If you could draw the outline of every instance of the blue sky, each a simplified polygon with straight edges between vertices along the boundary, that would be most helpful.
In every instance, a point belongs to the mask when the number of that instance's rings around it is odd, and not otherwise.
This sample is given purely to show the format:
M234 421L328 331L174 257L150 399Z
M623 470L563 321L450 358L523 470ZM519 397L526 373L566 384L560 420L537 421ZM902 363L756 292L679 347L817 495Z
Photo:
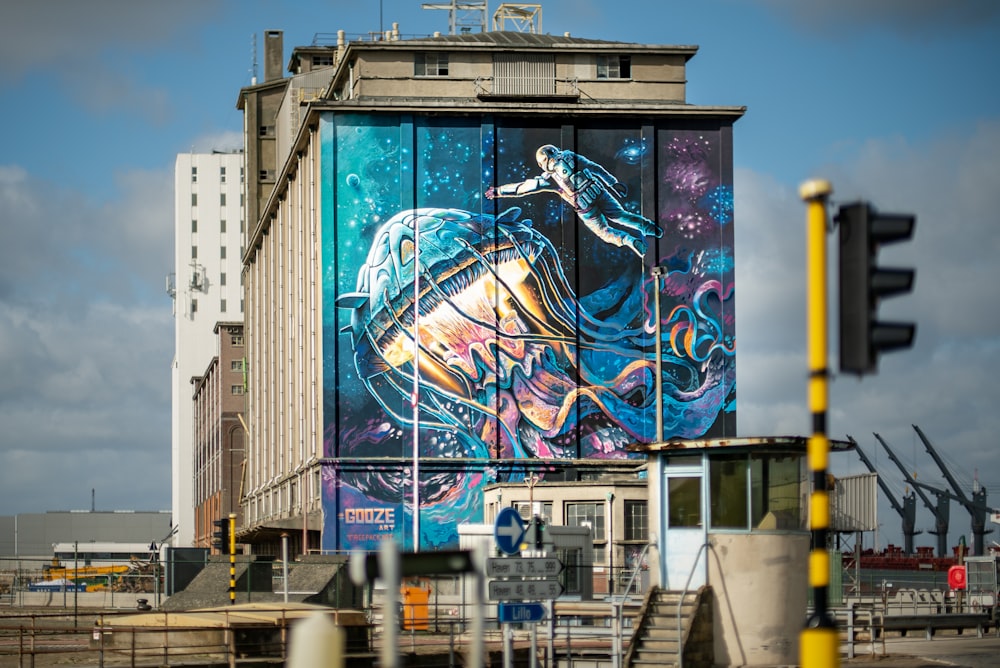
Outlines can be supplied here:
M747 105L747 114L735 125L739 424L742 435L809 433L805 388L804 208L797 195L799 182L818 175L833 180L835 203L867 198L883 210L917 214L915 241L883 251L885 261L918 268L915 294L884 304L884 314L919 323L915 349L883 357L878 377L833 379L829 430L837 438L851 432L880 466L887 463L870 433L879 431L922 480L944 486L910 425L919 424L968 486L976 473L1000 507L1000 472L995 453L1000 424L995 377L1000 370L997 208L1000 190L1000 4L990 0L701 0L697 2L543 0L542 32L646 43L699 45L688 67L688 102L704 105ZM238 145L242 119L235 106L239 89L251 82L253 36L271 28L284 31L285 57L319 33L366 34L397 22L404 37L448 31L448 12L423 10L418 0L367 1L187 0L140 2L133 0L14 0L5 4L0 32L0 372L0 514L89 507L92 488L99 508L169 509L171 304L162 286L173 264L173 164L177 153ZM855 455L840 455L833 466L842 476L864 471ZM967 514L953 504L951 544L969 525ZM883 534L899 544L899 522L886 507ZM887 465L889 484L903 491L900 475ZM931 515L921 508L917 528L931 527Z

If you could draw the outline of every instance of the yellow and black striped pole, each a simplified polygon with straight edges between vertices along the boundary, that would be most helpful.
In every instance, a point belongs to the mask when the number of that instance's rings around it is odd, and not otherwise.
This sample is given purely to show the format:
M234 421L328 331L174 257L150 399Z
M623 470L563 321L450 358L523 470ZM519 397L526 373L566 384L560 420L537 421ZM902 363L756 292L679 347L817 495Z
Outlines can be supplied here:
M229 543L227 547L229 552L230 566L229 593L231 606L235 604L236 592L236 558L236 514L230 512L229 517L229 529L228 533Z
M830 505L827 474L830 447L827 432L828 384L827 295L827 200L832 191L832 185L826 180L810 180L801 185L799 193L807 205L807 326L809 375L808 398L813 430L807 449L808 464L812 477L812 492L810 502L810 528L812 535L812 547L809 558L808 576L813 595L814 612L808 619L800 638L800 663L803 668L839 667L839 633L828 609L830 576L830 559L827 547L830 524Z

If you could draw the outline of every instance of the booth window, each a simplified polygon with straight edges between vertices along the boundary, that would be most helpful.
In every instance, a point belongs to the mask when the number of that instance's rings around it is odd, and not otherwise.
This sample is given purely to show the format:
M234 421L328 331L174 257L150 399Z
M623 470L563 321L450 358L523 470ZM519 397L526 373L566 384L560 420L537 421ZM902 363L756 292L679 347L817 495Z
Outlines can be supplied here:
M747 467L748 459L745 454L726 457L713 457L710 461L710 526L714 529L730 529L747 530L749 520L747 482Z
M709 462L709 521L711 529L744 531L799 530L805 528L808 485L802 455L768 452L714 457Z
M673 476L668 479L668 526L672 528L685 527L698 527L702 526L701 476Z
M751 499L751 527L761 530L797 530L805 528L805 506L808 495L807 477L804 468L804 458L799 455L778 455L771 453L750 455Z

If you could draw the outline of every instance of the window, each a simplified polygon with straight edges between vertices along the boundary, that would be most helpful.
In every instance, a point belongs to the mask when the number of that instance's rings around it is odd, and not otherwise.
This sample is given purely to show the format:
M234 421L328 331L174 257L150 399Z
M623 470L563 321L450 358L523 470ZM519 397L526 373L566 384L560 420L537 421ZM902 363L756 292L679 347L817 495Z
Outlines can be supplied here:
M617 55L615 56L598 56L597 65L597 79L631 79L631 57L627 55Z
M437 52L424 52L415 54L415 68L414 72L415 76L448 76L448 54Z
M592 537L593 541L605 541L605 519L603 503L567 503L566 508L566 526L587 526L591 528Z
M220 312L224 314L227 310L227 304L226 299L221 299L220 304Z
M808 494L807 476L804 467L804 458L797 455L780 456L773 453L750 456L750 481L751 527L766 530L801 529L805 527L807 498Z
M710 526L714 529L748 529L747 457L743 455L712 458L710 462L709 482L710 498Z
M259 133L260 137L271 137L275 136L275 125L262 125L259 129Z
M701 476L673 476L668 478L668 527L698 527L702 526L701 509Z
M191 258L193 259L197 259L198 255L198 247L193 245L191 248Z
M646 501L632 500L626 500L624 506L625 515L624 538L627 541L639 541L646 542L648 539L648 507Z
M226 183L226 167L224 166L220 166L220 183Z
M237 372L243 372L243 359L239 360L231 360L231 370Z
M243 384L231 385L231 393L234 395L244 395L244 389Z
M193 233L197 233L198 229L197 221L198 220L194 219L191 222L191 232Z
M758 452L749 456L745 454L713 457L709 464L709 526L713 529L747 531L804 530L807 514L809 485L804 456L770 452ZM684 490L679 487L676 491L679 515L688 503ZM685 522L689 520L675 515L675 510L672 506L669 513L669 521ZM674 502L674 490L671 485L670 503ZM674 524L671 526L693 526L690 524Z
M220 196L220 206L226 206L226 193L221 193Z
M319 54L312 57L312 63L314 67L321 67L332 66L334 63L332 54Z
M225 219L221 219L223 220L220 220L220 233L226 233L227 229L227 223Z
M259 173L259 180L266 182L270 182L275 180L275 175L274 170L262 169Z
M192 299L191 302L191 313L193 314L197 312L198 308L198 304L197 299Z
M236 346L244 346L244 340L242 335L231 335L231 345Z
M225 246L220 247L220 258L222 259L226 259L227 255L227 250Z
M193 183L197 183L197 167L192 165L191 170L191 182Z
M241 167L240 170L240 183L243 183L244 181L244 175L245 171L243 167Z
M226 286L227 282L227 275L224 271L220 275L220 286Z
M191 198L191 205L193 206L197 206L197 193L192 193Z

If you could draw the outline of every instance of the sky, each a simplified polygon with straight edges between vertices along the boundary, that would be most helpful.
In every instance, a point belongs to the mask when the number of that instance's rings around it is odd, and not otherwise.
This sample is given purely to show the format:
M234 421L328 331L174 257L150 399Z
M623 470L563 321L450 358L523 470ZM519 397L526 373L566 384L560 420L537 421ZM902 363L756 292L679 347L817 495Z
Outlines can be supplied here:
M996 454L1000 422L996 379L1000 371L1000 225L1000 86L1000 3L990 0L620 0L542 0L542 32L639 43L699 46L688 66L688 103L748 107L734 128L738 428L740 435L809 434L811 423L806 391L805 209L797 190L807 178L827 178L833 185L831 211L843 203L867 199L881 211L916 214L914 239L882 249L880 264L917 268L914 293L884 302L881 317L918 323L914 348L882 356L877 374L860 379L836 373L836 337L832 335L829 434L836 439L853 434L898 497L907 486L871 434L878 432L920 481L942 488L947 485L910 425L922 428L968 495L976 476L1000 508L1000 466ZM170 503L170 366L174 350L172 305L164 283L173 266L173 171L176 154L239 147L242 123L236 97L254 75L253 40L267 30L283 30L286 63L293 47L341 29L354 38L398 24L403 38L448 31L448 11L422 9L419 0L171 0L6 0L0 33L0 515L76 509L169 509ZM881 501L879 543L901 543L899 518ZM867 472L855 453L834 454L830 469L840 477ZM950 545L969 532L969 515L952 503ZM918 545L934 545L932 514L918 505ZM835 267L837 238L832 229L827 244ZM831 323L835 322L835 284L831 282Z

